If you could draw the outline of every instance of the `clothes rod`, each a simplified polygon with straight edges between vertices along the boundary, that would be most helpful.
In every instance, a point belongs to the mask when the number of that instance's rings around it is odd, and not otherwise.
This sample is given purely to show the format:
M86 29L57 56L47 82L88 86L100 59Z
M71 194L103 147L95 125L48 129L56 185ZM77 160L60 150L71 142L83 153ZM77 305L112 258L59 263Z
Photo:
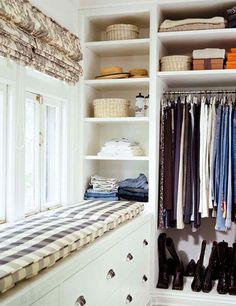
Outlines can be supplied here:
M174 95L179 94L228 94L233 93L231 94L236 94L236 90L232 91L233 90L205 90L203 91L167 91L163 93L163 95L167 95L174 94Z

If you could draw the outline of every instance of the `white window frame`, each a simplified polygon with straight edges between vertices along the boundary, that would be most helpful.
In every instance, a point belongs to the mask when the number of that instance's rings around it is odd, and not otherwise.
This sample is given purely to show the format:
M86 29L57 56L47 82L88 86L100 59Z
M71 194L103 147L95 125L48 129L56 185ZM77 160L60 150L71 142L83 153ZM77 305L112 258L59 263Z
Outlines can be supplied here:
M2 150L1 149L1 145L0 147L1 153L0 151L0 156L2 156L0 163L1 170L2 175L0 175L0 204L1 202L0 209L0 223L4 222L6 217L6 189L7 173L6 169L7 155L7 85L0 83L0 90L2 94L3 102L0 106L0 114L2 114L1 118L0 119L0 131L1 129L0 137L0 141L3 145Z
M58 98L45 95L41 95L36 93L30 92L26 92L26 100L29 99L37 103L36 114L37 119L36 126L36 142L38 145L35 149L35 158L38 162L35 171L36 171L35 194L35 202L36 204L35 209L26 211L26 216L38 213L46 210L51 209L58 207L62 205L62 199L61 190L62 180L61 169L60 165L62 162L62 138L63 116L63 110L62 105L63 101ZM58 134L61 136L57 140L58 145L57 150L57 156L58 158L57 163L58 165L56 178L57 182L57 193L59 196L55 201L46 203L46 199L45 194L46 186L45 175L46 177L45 154L46 146L45 142L46 136L45 134L46 130L46 106L57 107L57 116L56 120L59 124L58 129L59 129Z

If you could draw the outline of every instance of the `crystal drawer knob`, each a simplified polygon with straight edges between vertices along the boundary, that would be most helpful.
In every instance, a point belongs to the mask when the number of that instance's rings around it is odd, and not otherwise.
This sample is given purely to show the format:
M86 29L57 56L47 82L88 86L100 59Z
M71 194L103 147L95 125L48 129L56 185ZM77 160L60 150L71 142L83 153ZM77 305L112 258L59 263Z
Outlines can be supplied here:
M113 269L110 269L107 274L106 278L109 279L110 279L114 278L116 274L115 273Z
M84 297L85 296L81 296L79 297L78 297L76 301L74 306L82 306L86 305L86 301Z
M133 256L131 253L129 253L126 258L127 261L132 261L134 257Z
M143 241L143 245L146 246L149 244L147 240L145 238Z
M129 294L128 294L126 298L126 304L130 304L133 300L132 296Z
M142 279L142 282L145 283L149 280L148 279L146 275L144 275Z

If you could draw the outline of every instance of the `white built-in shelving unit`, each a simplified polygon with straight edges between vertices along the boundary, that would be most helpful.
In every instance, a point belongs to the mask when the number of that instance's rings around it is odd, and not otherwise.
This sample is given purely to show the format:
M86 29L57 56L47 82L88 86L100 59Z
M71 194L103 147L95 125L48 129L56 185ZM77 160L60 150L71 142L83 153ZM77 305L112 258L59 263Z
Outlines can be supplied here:
M130 3L117 3L113 5L108 0L106 5L81 9L79 13L79 29L84 57L83 63L84 75L79 85L81 106L79 127L82 140L82 156L81 160L82 178L81 199L86 188L90 175L97 174L123 179L129 177L137 177L139 173L145 173L149 179L149 202L145 207L153 212L153 235L150 290L152 298L152 305L164 306L181 305L201 305L212 306L235 305L235 298L228 296L222 296L216 293L215 289L209 294L196 294L191 291L188 282L182 292L176 292L170 289L166 290L156 289L158 273L157 248L157 239L159 232L157 228L158 198L159 133L160 104L163 91L171 89L212 88L236 88L236 70L197 71L175 72L160 72L159 63L162 56L176 54L191 54L194 49L210 47L229 48L236 46L236 29L227 29L198 31L158 33L158 28L163 19L176 19L196 17L203 17L224 16L227 8L236 5L236 1L228 0L146 0L135 1ZM235 225L227 234L214 232L214 221L205 219L199 231L194 234L188 226L183 230L167 230L175 242L185 263L192 258L197 260L202 239L207 239L209 244L207 250L207 257L210 251L210 243L215 240L225 240L231 243L236 240ZM131 100L133 109L135 97L140 91L145 95L150 94L150 117L137 118L133 117L123 118L94 118L92 101L97 98L112 97L127 98ZM103 143L115 137L126 137L132 140L140 142L145 152L145 156L130 158L102 158L96 155ZM109 66L122 66L125 72L132 68L146 68L149 72L149 78L137 79L103 80L96 80L95 76L100 75L100 67ZM115 23L127 23L136 24L140 29L140 35L139 39L123 41L107 41L105 30L107 26Z

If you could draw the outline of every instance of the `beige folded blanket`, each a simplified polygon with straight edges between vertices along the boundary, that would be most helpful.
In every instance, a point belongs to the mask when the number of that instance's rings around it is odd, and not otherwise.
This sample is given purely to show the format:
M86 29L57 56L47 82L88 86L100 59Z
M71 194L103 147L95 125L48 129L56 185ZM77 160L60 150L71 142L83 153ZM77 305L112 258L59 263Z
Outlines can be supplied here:
M213 24L207 24L195 23L193 24L189 24L166 29L164 28L159 30L161 31L158 32L167 32L184 31L189 31L200 30L217 29L224 29L225 27L225 23Z
M192 18L180 20L165 20L160 26L160 30L163 29L167 29L175 27L180 26L191 24L201 23L202 24L215 24L224 23L224 18L222 17L214 17L212 18Z
M211 59L215 58L220 59L220 58L224 59L225 57L225 49L211 48L205 48L207 49L194 50L193 53L193 59Z

